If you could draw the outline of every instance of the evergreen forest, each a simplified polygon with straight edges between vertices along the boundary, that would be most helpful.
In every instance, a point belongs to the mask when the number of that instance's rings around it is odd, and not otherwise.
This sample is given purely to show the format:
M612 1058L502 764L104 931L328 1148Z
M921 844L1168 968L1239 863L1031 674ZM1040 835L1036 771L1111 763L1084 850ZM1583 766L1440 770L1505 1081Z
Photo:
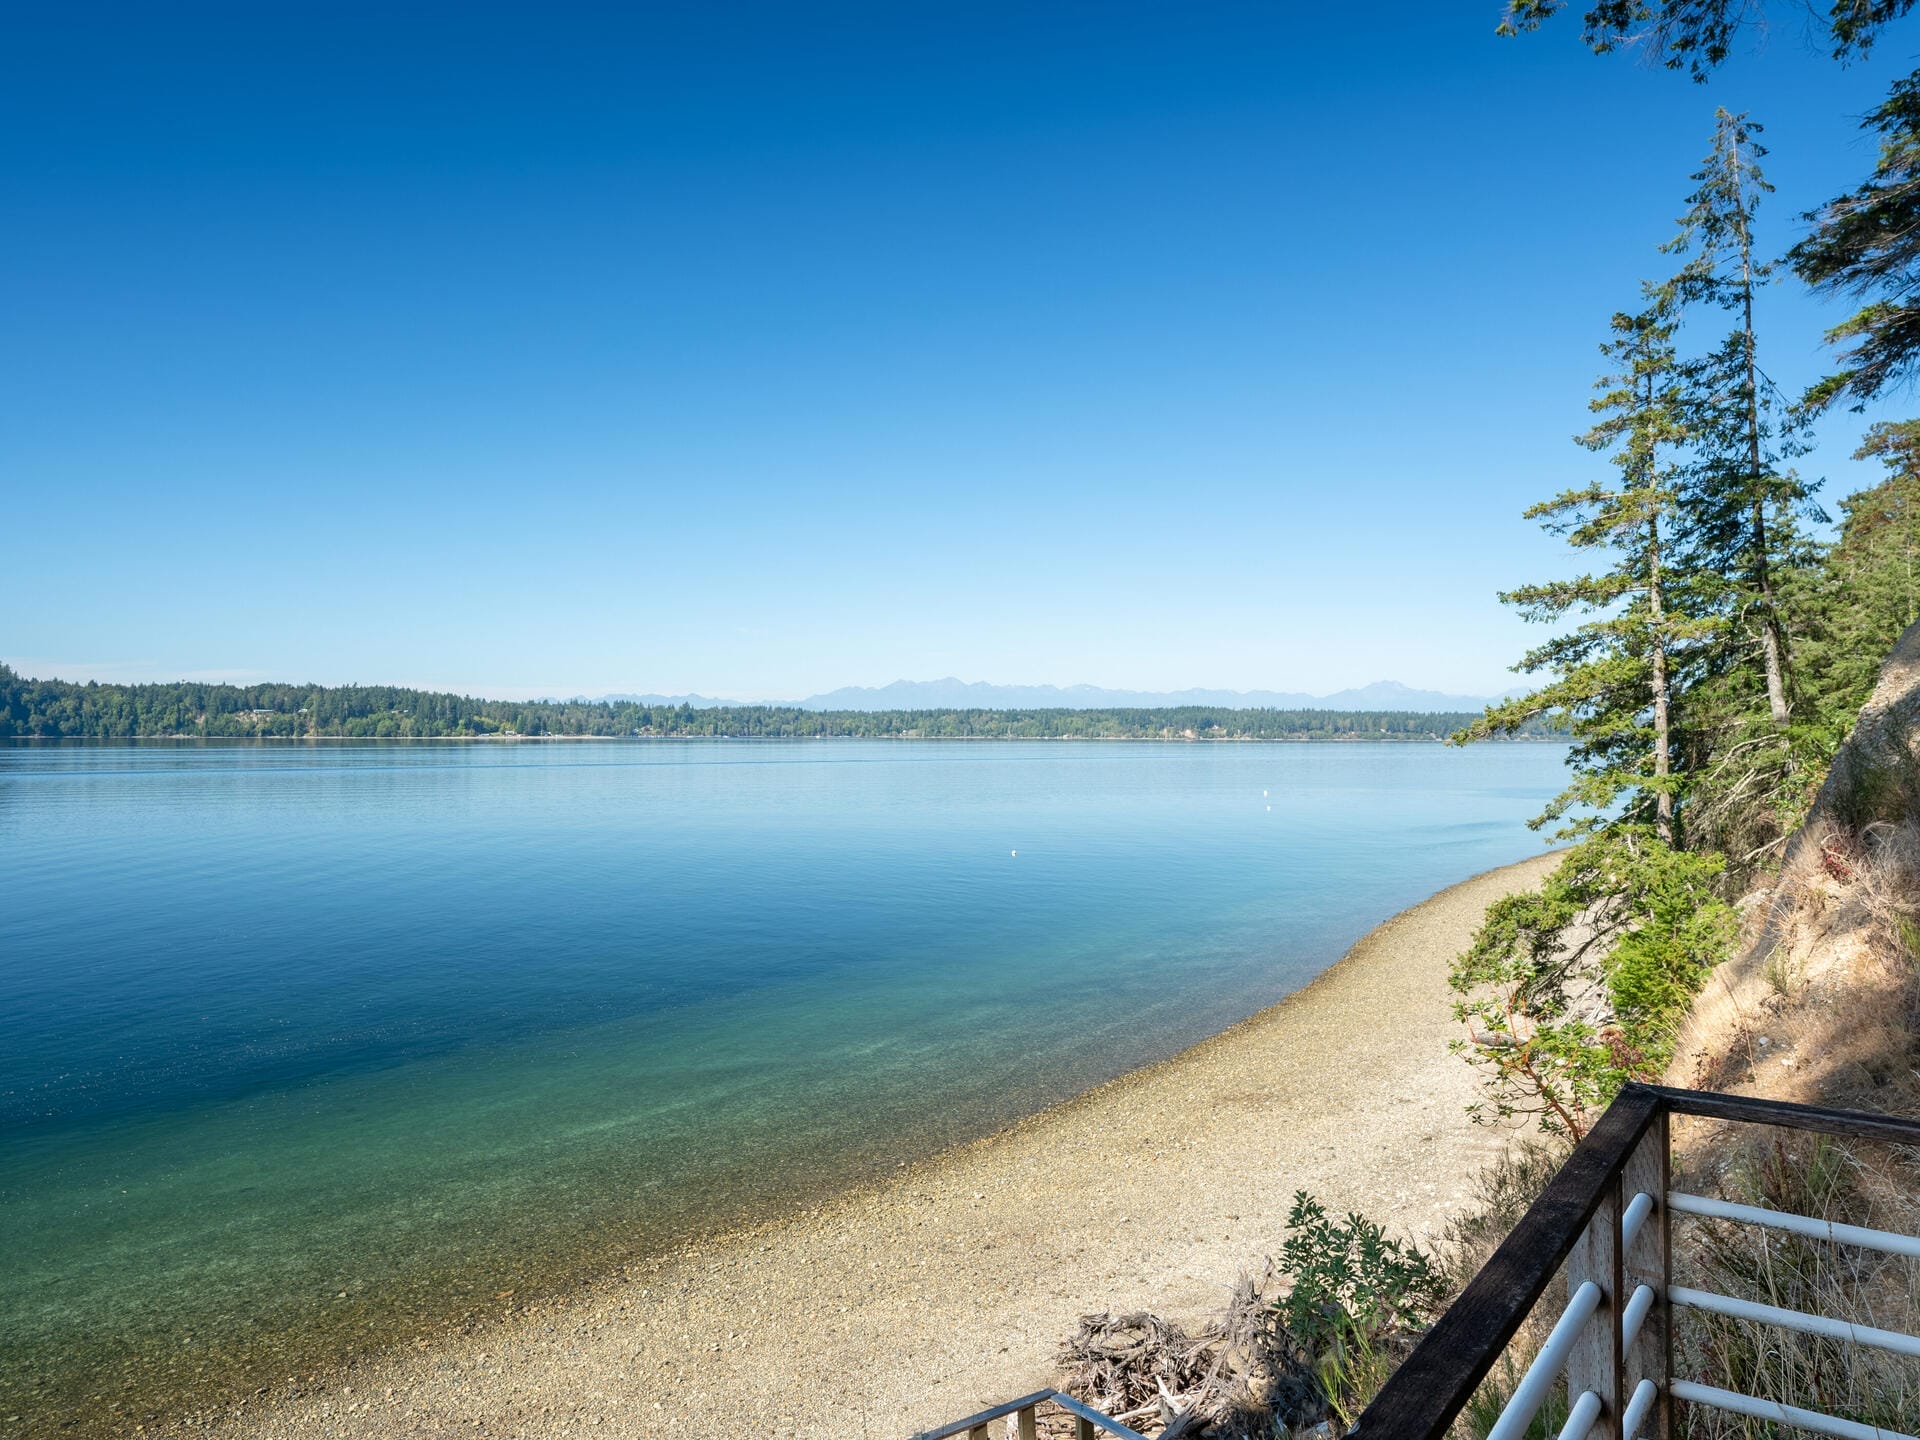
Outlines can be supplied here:
M28 679L0 664L0 739L261 739L692 738L801 739L805 738L1431 741L1443 739L1473 719L1468 714L1219 708L827 711L781 706L695 707L627 701L489 701L453 694L380 686L154 684L116 685ZM1550 718L1515 727L1524 739L1562 739Z
M1516 734L1549 717L1571 733L1570 782L1534 824L1567 849L1543 890L1499 903L1453 973L1464 1052L1484 1070L1486 1119L1534 1116L1546 1130L1574 1136L1627 1079L1658 1077L1694 995L1738 939L1734 900L1780 859L1899 635L1920 616L1920 419L1880 419L1858 433L1856 459L1879 462L1884 478L1827 508L1811 466L1813 421L1911 394L1920 342L1920 70L1901 79L1863 122L1877 157L1854 190L1803 209L1804 236L1783 256L1764 252L1754 218L1772 198L1761 120L1720 109L1703 128L1699 168L1675 181L1673 238L1648 256L1642 290L1595 324L1600 370L1576 444L1609 463L1566 467L1579 481L1546 495L1525 515L1567 544L1565 573L1516 585L1500 597L1548 633L1515 667L1536 685L1460 730L1460 743ZM1731 0L1602 1L1585 13L1585 39L1601 54L1624 48L1701 79L1725 59L1758 8ZM1770 290L1797 281L1853 307L1831 331L1828 372L1789 381L1765 329ZM1861 54L1914 0L1835 8L1822 19L1837 61ZM1558 0L1513 0L1506 28L1521 33L1551 20Z

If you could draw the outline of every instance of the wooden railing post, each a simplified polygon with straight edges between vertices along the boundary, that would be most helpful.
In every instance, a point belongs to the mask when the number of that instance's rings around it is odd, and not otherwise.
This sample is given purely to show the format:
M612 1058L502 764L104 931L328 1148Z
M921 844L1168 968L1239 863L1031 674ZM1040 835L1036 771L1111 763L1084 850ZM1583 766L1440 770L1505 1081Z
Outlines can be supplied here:
M1603 1408L1587 1434L1587 1440L1621 1440L1619 1428L1622 1380L1620 1334L1621 1258L1618 1240L1622 1203L1617 1180L1608 1186L1598 1208L1568 1256L1566 1270L1569 1293L1591 1280L1603 1294L1601 1307L1583 1328L1567 1359L1567 1392L1570 1405L1589 1389L1600 1398Z
M1636 1336L1623 1355L1623 1394L1630 1396L1641 1380L1650 1378L1658 1387L1658 1395L1637 1433L1622 1440L1669 1440L1671 1422L1672 1326L1668 1300L1671 1271L1669 1211L1666 1198L1671 1188L1669 1115L1664 1108L1653 1119L1642 1141L1629 1156L1620 1175L1623 1205L1642 1193L1652 1196L1656 1204L1632 1244L1622 1256L1622 1294L1630 1298L1640 1285L1650 1286L1656 1298Z

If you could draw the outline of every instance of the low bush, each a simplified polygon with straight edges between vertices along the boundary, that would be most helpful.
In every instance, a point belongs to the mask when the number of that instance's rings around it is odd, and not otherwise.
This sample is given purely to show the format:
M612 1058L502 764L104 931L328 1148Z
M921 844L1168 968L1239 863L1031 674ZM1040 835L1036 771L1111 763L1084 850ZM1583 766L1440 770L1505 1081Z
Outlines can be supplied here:
M1475 1118L1491 1123L1531 1115L1546 1132L1578 1139L1591 1112L1605 1106L1629 1079L1655 1077L1671 1055L1676 1029L1711 968L1727 956L1738 931L1734 912L1716 893L1720 859L1672 849L1644 829L1622 826L1594 835L1572 848L1538 891L1510 896L1491 907L1470 949L1456 961L1449 980L1458 997L1453 1010L1468 1032L1454 1047L1486 1071L1485 1100L1474 1107Z
M1287 1332L1317 1367L1331 1412L1345 1424L1354 1418L1432 1319L1446 1295L1446 1278L1432 1258L1414 1244L1389 1238L1378 1224L1355 1212L1336 1222L1319 1202L1304 1191L1296 1193L1287 1221L1288 1231L1277 1265L1289 1288L1276 1304Z

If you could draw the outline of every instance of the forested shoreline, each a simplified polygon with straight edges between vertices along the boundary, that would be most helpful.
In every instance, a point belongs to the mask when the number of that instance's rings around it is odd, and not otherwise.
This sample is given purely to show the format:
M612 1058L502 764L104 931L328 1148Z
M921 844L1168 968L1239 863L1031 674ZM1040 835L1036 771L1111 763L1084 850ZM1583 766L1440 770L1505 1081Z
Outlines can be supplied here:
M120 685L29 679L0 664L0 739L428 739L805 738L1431 741L1444 738L1474 720L1472 714L1208 708L1105 709L816 711L780 706L694 707L621 701L492 701L448 693L379 686L156 684ZM1518 733L1524 739L1555 739L1553 727L1539 722Z

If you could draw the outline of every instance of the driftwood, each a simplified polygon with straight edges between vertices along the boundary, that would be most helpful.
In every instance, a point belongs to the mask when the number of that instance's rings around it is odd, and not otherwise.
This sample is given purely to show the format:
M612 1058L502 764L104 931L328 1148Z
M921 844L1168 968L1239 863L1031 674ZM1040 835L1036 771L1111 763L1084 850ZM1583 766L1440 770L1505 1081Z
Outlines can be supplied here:
M1158 1427L1159 1440L1252 1440L1273 1435L1276 1420L1290 1429L1317 1424L1327 1416L1324 1392L1307 1361L1284 1328L1261 1283L1243 1277L1220 1317L1195 1333L1150 1312L1083 1315L1078 1331L1060 1347L1061 1388L1135 1429Z

